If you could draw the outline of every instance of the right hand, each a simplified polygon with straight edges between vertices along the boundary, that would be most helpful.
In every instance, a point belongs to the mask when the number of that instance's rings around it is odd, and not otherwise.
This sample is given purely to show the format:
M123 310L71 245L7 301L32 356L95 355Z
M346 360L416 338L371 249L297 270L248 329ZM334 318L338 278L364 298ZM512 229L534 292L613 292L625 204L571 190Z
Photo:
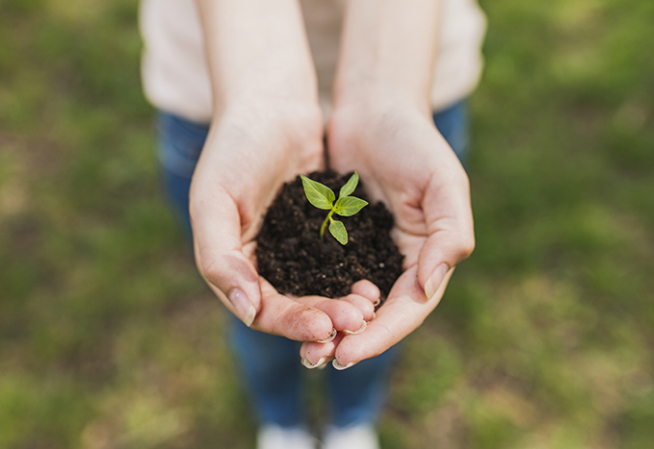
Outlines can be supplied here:
M440 302L455 266L470 255L475 245L468 178L455 154L434 125L431 115L414 106L411 102L383 101L379 103L371 102L359 103L334 111L328 136L330 162L335 170L344 173L357 169L372 201L382 201L395 216L395 225L391 234L400 252L404 255L403 272L391 289L385 302L376 312L376 317L362 334L344 336L338 344L323 345L314 343L304 344L300 352L311 361L322 358L337 358L336 367L347 367L383 353L419 327ZM366 293L359 289L358 293L373 299L377 292L370 290Z
M281 295L264 279L258 275L255 257L255 239L261 225L263 216L284 182L290 181L298 174L324 169L323 136L322 118L318 107L291 105L278 101L273 104L259 101L241 103L226 110L214 120L193 177L190 194L190 212L193 231L196 262L202 277L230 311L254 329L300 341L328 340L337 331L356 331L372 316L355 305L363 301L355 294L347 301L338 301L317 296L292 298Z

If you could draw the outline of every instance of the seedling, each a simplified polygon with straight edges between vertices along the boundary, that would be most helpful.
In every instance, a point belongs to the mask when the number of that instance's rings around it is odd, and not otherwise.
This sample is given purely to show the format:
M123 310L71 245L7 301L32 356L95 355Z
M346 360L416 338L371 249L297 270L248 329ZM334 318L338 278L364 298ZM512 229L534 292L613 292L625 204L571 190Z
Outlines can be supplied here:
M355 189L359 180L358 172L355 172L340 190L338 200L334 203L336 198L334 192L328 187L320 183L301 175L304 191L309 202L318 209L330 211L323 223L320 229L320 237L323 238L325 227L329 221L329 231L336 240L343 245L346 245L348 241L348 235L345 226L341 221L336 220L331 217L335 214L345 217L348 217L356 214L364 207L369 204L368 202L350 195Z

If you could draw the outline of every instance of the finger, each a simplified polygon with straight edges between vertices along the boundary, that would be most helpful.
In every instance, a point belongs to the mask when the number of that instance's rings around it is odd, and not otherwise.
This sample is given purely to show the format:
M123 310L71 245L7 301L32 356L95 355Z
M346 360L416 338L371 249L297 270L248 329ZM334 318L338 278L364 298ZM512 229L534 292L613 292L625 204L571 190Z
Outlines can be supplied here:
M352 285L351 292L358 295L362 296L366 298L372 302L374 306L380 305L381 297L381 293L379 289L375 284L368 280L363 279L357 282Z
M330 319L325 313L311 307L311 304L303 305L277 293L267 282L261 282L254 266L244 252L241 242L241 230L238 209L231 196L219 186L214 186L208 199L197 199L192 201L191 210L194 233L194 243L196 259L200 272L212 289L221 299L229 309L249 326L254 324L256 329L277 335L282 335L294 340L307 341L328 339L334 327ZM346 322L343 328L348 329L351 324Z
M414 266L402 274L392 289L386 302L378 309L376 319L370 322L365 332L357 335L346 335L336 348L334 365L339 369L347 368L365 359L379 355L400 341L417 328L438 304L443 294L452 271L449 272L436 293L431 299L426 299L422 288L417 281L417 268Z
M364 321L369 321L373 319L375 315L375 307L371 301L367 298L360 295L355 294L351 294L338 300L340 301L344 301L349 303L356 307L362 314Z
M310 369L317 368L321 368L325 367L327 363L334 359L335 350L345 334L339 332L333 341L325 343L309 342L303 343L300 349L301 363L306 367Z
M208 284L223 293L221 297L230 311L240 318L246 325L250 326L261 307L261 293L259 283L259 277L255 268L242 251L240 218L237 206L227 192L219 186L211 186L211 196L194 197L192 187L190 211L193 229L196 263L201 274Z
M295 341L314 341L331 340L336 334L330 318L322 311L296 301L278 293L265 279L260 278L262 295L261 308L251 326L254 329L270 334L282 336ZM225 302L226 299L224 293L209 283L213 291Z
M428 230L428 237L420 251L418 259L418 279L428 299L433 297L451 269L471 254L475 245L472 214L470 203L469 184L466 176L463 172L457 176L452 176L444 182L441 178L436 185L433 177L425 193L422 205Z
M330 318L334 328L338 331L342 331L346 333L355 333L362 332L365 328L367 324L364 315L360 309L349 301L338 300L315 296L308 296L294 299L298 302L324 312Z

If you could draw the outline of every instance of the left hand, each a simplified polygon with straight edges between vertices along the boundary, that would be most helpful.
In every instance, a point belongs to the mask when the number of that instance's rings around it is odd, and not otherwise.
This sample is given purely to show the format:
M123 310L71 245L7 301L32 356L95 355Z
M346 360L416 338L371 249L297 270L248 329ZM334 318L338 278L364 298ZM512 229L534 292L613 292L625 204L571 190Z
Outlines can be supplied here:
M357 169L372 201L383 201L395 216L395 225L392 235L404 258L403 273L395 283L386 301L363 333L344 336L329 344L304 343L300 354L313 364L323 357L336 359L338 367L347 367L382 353L419 327L440 301L455 266L470 255L474 248L474 237L468 178L456 156L434 125L431 117L418 109L401 105L393 105L388 107L378 107L375 112L363 111L359 108L345 108L335 111L328 128L328 153L331 167L343 174ZM375 290L368 288L358 292L374 301Z
M190 194L190 213L193 230L195 256L199 272L226 307L246 324L256 330L300 341L314 341L327 340L337 331L357 331L372 315L372 306L369 301L351 294L345 302L316 296L292 298L280 294L257 273L255 255L255 240L266 210L285 181L293 179L297 173L308 173L323 167L322 121L317 104L306 103L286 103L261 96L252 102L242 101L232 106L214 122L194 174ZM368 310L359 306L367 303Z

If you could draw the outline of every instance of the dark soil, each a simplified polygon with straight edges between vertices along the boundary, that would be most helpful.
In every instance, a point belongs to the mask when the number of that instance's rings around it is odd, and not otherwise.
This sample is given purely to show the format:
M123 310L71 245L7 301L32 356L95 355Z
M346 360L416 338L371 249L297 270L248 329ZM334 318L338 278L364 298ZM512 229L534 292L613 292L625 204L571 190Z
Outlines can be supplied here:
M383 300L387 295L402 271L403 258L390 236L390 231L393 226L393 217L382 203L370 204L352 217L333 216L343 222L348 232L349 242L344 246L337 242L326 229L323 240L319 235L320 226L329 212L313 207L306 198L299 175L293 182L285 184L265 216L262 228L258 236L256 253L259 273L265 278L281 293L298 296L317 295L333 298L345 296L349 293L352 284L362 279L368 279L380 288ZM341 176L334 172L313 172L309 178L327 185L337 194L352 174ZM361 181L352 195L368 201Z

